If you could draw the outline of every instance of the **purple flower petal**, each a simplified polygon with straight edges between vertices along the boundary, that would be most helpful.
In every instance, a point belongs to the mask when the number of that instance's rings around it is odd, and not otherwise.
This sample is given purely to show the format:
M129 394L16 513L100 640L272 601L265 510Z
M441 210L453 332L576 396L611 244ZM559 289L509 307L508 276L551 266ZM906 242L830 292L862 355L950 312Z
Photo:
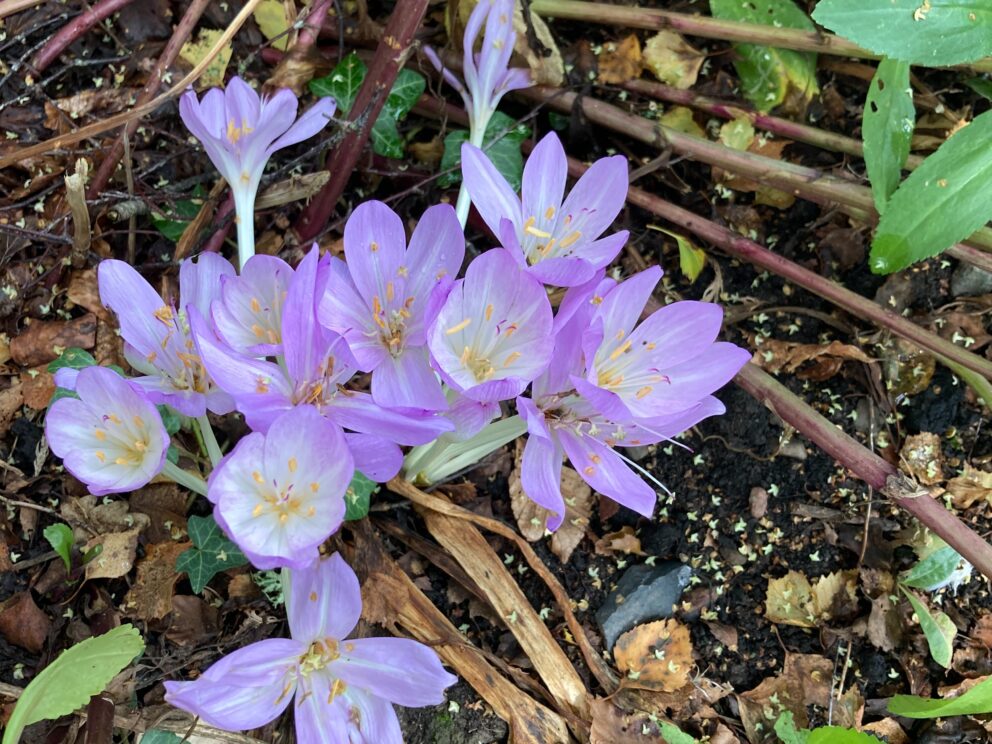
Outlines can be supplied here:
M213 320L215 329L222 340L239 353L257 356L272 356L281 353L282 315L283 305L294 270L284 261L274 256L254 255L247 261L239 276L221 280L218 300L212 303L209 315ZM209 314L201 310L206 318Z
M180 266L180 309L185 310L188 305L193 305L203 315L209 315L211 303L219 297L223 278L236 276L236 271L229 261L214 253L203 253L195 260L185 259Z
M332 674L349 685L361 688L393 703L410 707L416 707L439 704L445 700L444 690L456 682L457 678L445 671L436 652L428 646L409 639L389 637L353 639L342 644L340 658L332 662L329 668Z
M399 356L387 356L382 364L378 366L372 374L371 393L375 402L384 407L442 410L447 408L447 403L439 380L430 365L427 347L406 348Z
M312 106L280 137L268 147L269 153L299 143L312 137L324 129L336 111L336 101L332 98L326 97L320 99Z
M561 476L563 453L562 449L552 438L551 433L546 426L544 414L528 399L520 397L516 399L518 411L527 421L529 435L525 445L521 463L521 484L524 492L531 500L553 513L548 517L546 528L551 531L556 531L564 519L566 508L561 489Z
M528 158L523 171L521 195L523 217L536 230L550 233L554 232L558 219L558 212L562 204L568 167L565 151L558 137L554 132L550 132L539 141Z
M307 568L292 571L290 589L287 598L287 611L292 637L305 644L328 638L343 639L351 633L360 619L362 603L359 581L354 572L337 552L328 558L315 561Z
M351 722L352 708L342 694L334 694L333 679L323 669L310 674L305 683L306 689L301 691L294 707L295 740L296 744L351 744L357 740L350 733L357 727ZM371 741L358 739L358 742Z
M505 218L511 221L518 235L523 231L522 209L520 200L486 155L477 147L465 142L461 149L461 160L464 183L478 212L494 235L500 235L500 222Z
M628 187L627 161L624 156L618 155L597 160L579 179L562 205L559 220L559 231L563 221L571 215L566 230L570 232L579 232L584 242L589 242L600 236L613 222L625 204Z
M353 457L356 470L375 482L384 483L397 475L402 467L403 463L403 454L398 445L380 436L369 434L346 433L345 438Z
M425 444L432 441L453 428L451 423L444 418L430 412L388 410L376 404L368 394L355 392L346 394L339 394L325 407L324 413L344 428L363 433L374 434L403 445L416 445Z
M607 445L589 436L579 436L563 428L558 431L559 440L572 465L583 479L595 490L621 504L650 519L657 499L654 490L630 470L620 457Z

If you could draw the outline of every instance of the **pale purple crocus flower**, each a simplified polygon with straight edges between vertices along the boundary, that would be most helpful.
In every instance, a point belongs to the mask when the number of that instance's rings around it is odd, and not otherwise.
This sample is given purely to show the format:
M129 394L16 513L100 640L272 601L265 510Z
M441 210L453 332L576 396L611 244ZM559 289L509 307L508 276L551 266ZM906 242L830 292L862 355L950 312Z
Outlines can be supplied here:
M317 319L317 306L327 286L329 267L314 246L297 268L289 284L282 317L282 363L241 356L221 342L201 315L191 313L191 326L205 367L218 386L230 394L252 429L265 433L280 414L298 405L311 405L340 427L358 433L345 435L354 458L355 468L376 481L387 480L398 471L403 457L397 445L418 445L432 441L453 427L448 421L429 411L406 409L401 411L386 409L376 404L368 393L346 390L345 386L357 371L358 365L343 337L321 326Z
M401 731L393 704L419 708L444 702L444 690L458 680L445 670L434 650L411 639L384 637L346 639L361 618L361 592L357 576L337 553L329 558L314 562L309 568L291 571L286 603L291 639L272 638L253 643L222 658L192 682L165 681L166 701L220 729L231 731L249 730L270 723L292 704L295 722L295 741L301 744L403 744Z
M552 351L552 310L544 287L520 268L507 251L495 248L482 254L469 263L464 279L454 282L428 335L428 344L436 367L447 384L467 398L480 403L489 403L512 398L522 393L528 384L547 367Z
M233 77L224 90L211 89L199 100L192 88L182 95L179 106L183 123L199 141L232 190L237 217L239 257L242 268L254 252L254 201L266 163L275 151L310 138L322 130L334 113L336 105L332 98L322 98L297 120L298 99L290 89L280 89L270 97L262 97L239 77Z
M218 295L223 277L234 276L234 268L227 260L215 254L205 253L195 261L187 259L180 266L180 298L178 306L166 302L136 270L123 261L109 259L99 263L98 284L101 301L117 315L123 340L125 357L131 366L142 374L133 381L142 386L154 403L169 405L186 416L203 417L208 409L216 414L226 414L233 410L233 399L210 382L190 335L187 311L191 309L206 314Z
M282 312L293 270L286 262L276 256L254 255L246 262L239 276L222 276L219 298L211 304L211 317L218 336L233 349L242 354L253 356L276 356L282 353Z
M638 467L615 451L619 447L642 446L666 441L711 416L724 413L724 406L710 393L727 381L719 370L711 380L715 383L703 393L686 387L686 397L666 411L637 418L621 407L616 407L617 418L604 415L575 383L583 381L586 364L582 341L613 291L616 283L597 276L587 284L570 290L562 301L556 321L555 352L547 372L534 381L530 398L517 397L517 410L527 423L528 433L521 464L521 484L525 495L551 512L546 527L552 531L560 527L566 510L561 488L562 458L567 458L581 477L596 491L646 517L651 517L656 501L656 491L631 469ZM611 308L611 313L623 309L636 320L647 298L628 292L612 296L628 302ZM712 338L704 345L719 346L735 371L748 360L748 353L730 344L712 344ZM654 287L660 272L648 272L647 280L629 279L636 291ZM698 303L674 303L696 310L705 321L708 311L699 312Z
M508 67L516 40L516 33L513 28L514 0L480 0L470 15L463 35L463 71L464 83L446 67L435 50L424 46L424 52L433 65L441 72L445 80L461 94L469 117L472 141L480 145L489 121L499 102L506 93L533 85L530 70ZM480 53L475 53L474 46L485 25Z
M451 281L457 275L464 257L464 237L453 208L449 205L437 205L426 210L413 232L408 247L402 219L382 201L367 201L357 207L344 227L344 251L347 264L332 258L332 277L321 301L318 317L324 326L344 336L361 369L372 372L371 393L376 403L389 407L441 410L448 407L441 385L429 362L426 322L429 302L433 288L441 281Z
M305 568L320 557L318 547L340 527L346 511L344 496L354 474L353 459L340 428L324 417L312 406L297 406L278 417L265 434L254 432L246 435L212 472L208 482L207 497L215 506L214 515L217 522L258 569L271 569L278 567Z
M551 132L538 143L526 163L519 197L480 148L466 142L462 148L462 165L464 184L480 215L505 248L533 275L546 284L569 287L589 282L597 271L611 263L628 239L628 231L623 231L600 237L614 221L625 203L628 186L626 158L619 155L600 159L591 165L565 198L564 192L568 171L567 157L557 135Z
M110 368L92 366L80 370L73 381L73 388L79 398L65 397L53 403L48 412L45 423L46 436L52 452L61 458L66 469L89 487L92 494L99 495L132 491L146 485L164 466L169 445L169 438L157 409L148 397Z

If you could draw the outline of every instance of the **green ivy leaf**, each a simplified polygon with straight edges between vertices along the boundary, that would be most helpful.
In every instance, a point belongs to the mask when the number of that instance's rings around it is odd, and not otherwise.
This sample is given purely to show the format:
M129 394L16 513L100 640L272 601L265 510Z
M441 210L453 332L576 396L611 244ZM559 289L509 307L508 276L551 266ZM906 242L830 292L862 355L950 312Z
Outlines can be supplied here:
M358 520L367 516L370 506L371 495L378 490L378 484L368 478L356 470L353 478L345 494L346 509L345 520L350 521Z
M813 13L813 18L828 29L879 55L929 67L949 66L978 60L992 53L992 6L985 0L821 0Z
M737 54L734 64L741 79L743 94L761 111L767 111L796 96L803 100L809 101L819 90L816 81L816 54L748 44L735 44L734 49ZM711 13L716 18L733 21L787 27L816 33L816 27L805 13L790 0L710 0Z
M426 79L420 74L410 69L401 69L391 89L384 108L392 113L396 119L402 119L412 108L426 89Z
M952 546L945 545L934 551L918 562L901 577L901 583L907 586L928 591L932 591L943 586L959 567L962 559L959 553Z
M55 402L63 398L72 398L79 399L78 394L74 391L66 388L56 387L56 389L49 401L49 407Z
M43 535L53 549L62 559L65 565L67 572L71 570L71 552L74 542L74 537L72 529L68 525L61 523L58 523L47 526L43 531Z
M397 126L397 120L389 110L383 108L380 113L370 132L370 138L373 150L377 154L387 157L397 159L402 158L405 152L404 143Z
M353 105L367 71L365 63L358 57L357 53L351 52L326 76L310 80L309 87L312 93L319 97L334 97L338 111L348 113Z
M954 716L986 714L992 712L992 677L989 677L967 690L959 696L946 699L929 699L911 695L896 695L889 701L888 710L894 715L915 719L944 718Z
M522 182L523 162L521 151L521 145L531 132L526 126L516 123L511 117L497 111L491 118L486 130L482 147L496 168L507 180L513 191L519 191ZM468 141L469 133L465 130L456 130L449 133L444 139L444 150L440 166L441 171L456 169L439 177L439 184L443 189L461 182L460 155L462 143Z
M879 739L871 735L861 732L836 726L826 726L815 729L809 733L807 744L883 744Z
M199 594L216 574L225 570L247 564L247 559L234 543L227 538L212 517L191 516L187 522L187 528L194 547L189 548L176 558L176 571L188 574L194 593Z
M683 731L673 724L666 722L659 722L660 731L663 741L669 744L698 744L698 740Z
M175 434L180 430L182 423L182 419L181 415L168 405L161 404L156 406L160 414L164 426L168 434L171 436Z
M945 613L939 611L932 615L928 609L915 595L904 587L900 586L910 602L918 618L928 644L933 659L944 668L950 668L953 651L953 641L957 633L957 629L953 622Z
M180 736L172 732L157 729L153 729L145 732L141 737L140 744L180 744L183 740Z
M884 212L889 199L898 187L902 171L908 157L915 123L915 112L909 78L910 67L907 62L886 59L881 61L871 83L865 105L863 123L864 157L876 208L880 215Z
M784 744L808 744L810 732L798 729L795 724L793 713L787 710L782 712L775 722L774 727L775 734L779 737Z
M82 348L74 347L69 347L59 357L49 363L47 369L49 373L54 373L60 369L67 368L79 370L87 367L96 365L97 361L91 354Z
M89 638L69 648L38 674L25 689L13 711L3 736L2 744L17 744L25 726L44 720L52 720L69 714L87 704L91 697L103 691L115 676L144 651L144 643L136 629L130 625L122 625L100 636Z
M879 223L871 246L870 265L874 273L889 273L900 270L915 262L937 255L984 225L992 215L992 191L984 186L992 181L992 160L988 145L992 135L992 110L979 116L948 139L914 171L906 179L893 194Z

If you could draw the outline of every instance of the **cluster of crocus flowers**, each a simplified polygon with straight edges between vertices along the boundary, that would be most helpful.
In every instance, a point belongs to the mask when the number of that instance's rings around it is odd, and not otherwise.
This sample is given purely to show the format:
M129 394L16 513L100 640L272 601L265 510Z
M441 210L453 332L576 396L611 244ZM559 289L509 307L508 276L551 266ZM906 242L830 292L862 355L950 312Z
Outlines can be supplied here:
M413 640L385 637L347 639L358 623L362 606L358 579L338 553L291 573L286 602L291 638L268 638L232 652L206 670L197 680L190 682L166 682L166 700L219 728L236 731L260 727L273 720L292 704L299 744L347 743L403 744L399 723L392 705L425 706L443 702L445 689L456 682L456 678L444 670L434 650Z

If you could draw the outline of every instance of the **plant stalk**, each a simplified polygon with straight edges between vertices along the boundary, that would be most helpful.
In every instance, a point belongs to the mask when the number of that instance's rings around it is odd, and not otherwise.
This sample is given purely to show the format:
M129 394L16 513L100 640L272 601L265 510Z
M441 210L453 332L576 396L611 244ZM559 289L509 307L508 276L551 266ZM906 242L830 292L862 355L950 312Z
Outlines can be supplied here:
M654 30L670 29L687 35L732 42L747 43L794 50L865 59L878 59L878 56L841 37L829 33L731 21L652 8L634 7L576 0L532 0L530 10L542 17L583 21L587 23L617 25L621 27ZM992 72L992 59L984 59L968 64L968 68L981 72Z
M166 460L161 473L162 476L169 479L195 493L206 496L207 492L207 485L205 480L199 476L182 469L177 465L168 460Z
M32 64L36 71L42 72L58 58L66 48L103 20L130 4L134 0L102 0L80 14L53 35L33 59Z
M223 455L214 431L209 421L208 416L205 414L196 419L196 423L202 437L212 466L215 468L223 457Z
M847 434L754 364L744 366L735 379L736 384L770 408L775 414L833 457L855 475L877 490L882 492L950 545L984 575L992 579L992 546L930 495L927 491Z
M330 179L304 210L294 227L300 242L310 241L325 227L352 173L398 73L413 49L414 36L427 10L429 0L407 0L396 5L387 23L365 78L348 115L348 121L351 125L342 141L328 158L326 164ZM361 117L365 117L361 124L356 124Z

